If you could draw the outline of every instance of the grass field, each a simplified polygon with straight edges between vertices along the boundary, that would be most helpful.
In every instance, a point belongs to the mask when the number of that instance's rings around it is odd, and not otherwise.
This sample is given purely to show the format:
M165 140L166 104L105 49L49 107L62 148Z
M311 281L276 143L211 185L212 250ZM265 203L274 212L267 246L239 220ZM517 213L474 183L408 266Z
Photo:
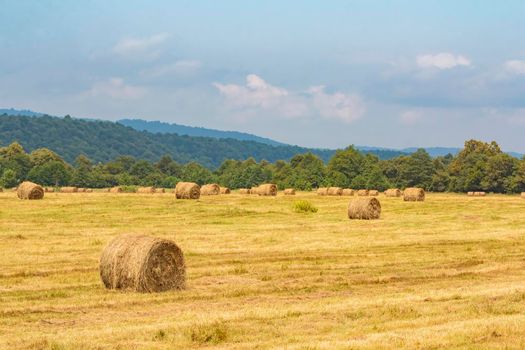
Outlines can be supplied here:
M21 201L11 192L0 193L0 349L184 349L188 348L255 349L279 348L284 349L525 349L525 200L515 196L492 195L482 198L471 198L464 195L428 194L424 203L405 203L401 199L380 197L383 210L381 219L373 221L349 221L345 215L349 197L320 197L309 193L271 198L236 195L203 197L198 201L176 200L173 194L47 194L43 201ZM105 244L120 233L143 233L175 240L185 253L188 290L155 294L126 293L106 290L99 279L98 260ZM317 213L297 213L292 210L293 201L307 199L319 209Z

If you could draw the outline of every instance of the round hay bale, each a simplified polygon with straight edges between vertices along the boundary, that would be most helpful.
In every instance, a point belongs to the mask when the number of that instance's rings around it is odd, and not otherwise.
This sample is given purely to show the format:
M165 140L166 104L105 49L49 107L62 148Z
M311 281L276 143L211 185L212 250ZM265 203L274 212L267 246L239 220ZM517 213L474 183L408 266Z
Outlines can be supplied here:
M361 189L357 191L357 196L362 196L360 197L367 196L368 196L369 191L365 189Z
M258 187L251 187L250 192L250 194L257 195L258 193Z
M86 192L86 188L79 188L78 187L77 192L81 193L85 193Z
M334 196L341 196L343 191L342 188L338 187L329 187L327 190L327 195Z
M93 189L89 188L88 189L87 188L85 192L88 193L93 193Z
M424 201L425 199L425 191L421 188L406 188L404 191L403 197L404 201Z
M220 194L230 194L231 192L231 190L229 188L225 187L220 187Z
M467 194L467 196L474 196L474 192L472 191L468 191Z
M3 188L0 187L0 193L3 192Z
M17 194L18 198L23 199L33 200L42 199L44 196L44 189L39 185L32 182L26 181L20 184L17 189Z
M155 193L155 188L150 186L146 186L148 187L140 187L137 189L137 193L146 194L150 194Z
M55 192L55 189L52 187L45 187L45 189L44 189L46 193L51 193Z
M128 290L140 292L160 292L175 289L183 289L185 285L185 265L183 253L179 247L172 241L144 235L121 235L112 240L103 250L100 260L100 276L106 288Z
M296 193L295 194L295 189L291 188L286 189L284 191L284 195L295 195Z
M176 198L179 199L199 199L200 197L200 187L196 183L188 182L178 182L175 189Z
M476 191L478 192L474 192L474 196L486 196L486 192L480 191Z
M369 190L369 194L367 195L372 196L377 196L379 195L379 191L377 190Z
M221 188L220 187L218 184L205 184L207 185L203 185L200 189L200 195L219 195L220 193Z
M74 193L78 192L78 188L76 187L62 187L61 189L60 187L60 192L63 193Z
M521 198L525 199L525 192L522 192L521 194Z
M401 196L401 192L400 190L396 188L391 188L393 189L387 189L385 192L385 196L388 197L399 197Z
M318 188L316 192L318 194L316 195L320 195L323 196L328 195L328 188L324 187L319 187L321 188Z
M350 201L348 208L348 215L349 219L362 219L366 220L375 219L379 219L381 212L381 206L379 200L376 198L365 197L361 198L356 198Z
M345 196L353 196L355 192L353 189L343 189L342 195Z
M274 184L263 184L257 187L257 194L260 196L276 196L277 194L277 186Z
M156 188L155 191L155 193L165 193L165 189L163 188Z
M111 193L122 193L123 191L123 190L120 186L116 186L109 189L110 194Z
M250 194L250 189L242 188L240 189L239 190L239 194Z

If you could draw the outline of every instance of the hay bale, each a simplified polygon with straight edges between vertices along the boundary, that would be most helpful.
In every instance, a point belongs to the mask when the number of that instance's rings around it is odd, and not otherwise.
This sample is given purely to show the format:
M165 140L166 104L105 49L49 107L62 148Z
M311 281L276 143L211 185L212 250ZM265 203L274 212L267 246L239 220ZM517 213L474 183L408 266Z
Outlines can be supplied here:
M369 190L369 191L368 195L371 196L377 196L379 195L379 191L377 190Z
M381 206L379 200L376 198L364 197L366 198L356 198L350 201L348 208L348 215L349 219L363 219L367 220L374 219L379 219L381 212Z
M200 197L200 187L196 183L188 182L178 182L175 189L176 198L179 199L199 199Z
M146 186L148 187L141 187L137 188L137 193L146 194L150 194L155 193L155 188L150 186Z
M78 188L76 192L83 193L87 192L86 191L86 188Z
M365 189L361 189L357 191L357 196L362 196L360 197L367 196L368 196L369 191Z
M122 193L123 191L123 190L120 186L116 186L109 189L110 194L111 193Z
M42 199L44 196L44 189L39 185L32 182L27 181L23 181L18 187L17 190L17 194L18 198L31 200Z
M0 193L3 192L3 188L0 187Z
M165 189L163 188L156 188L155 191L155 193L165 193Z
M239 194L250 194L250 189L242 188L240 189L239 190Z
M60 190L61 193L74 193L78 192L78 188L76 187L62 187Z
M424 201L425 199L425 191L421 188L406 188L404 191L403 197L404 201Z
M295 194L295 189L291 188L286 189L284 191L284 195L295 195L296 193Z
M87 191L85 192L89 193L93 193L93 189L89 188L85 190Z
M328 195L328 188L324 187L321 187L317 189L316 193L319 195L323 196Z
M467 196L474 196L474 192L473 191L469 191L468 193L467 191Z
M160 292L175 289L183 289L185 285L185 264L183 254L180 248L172 241L144 235L121 235L112 240L103 250L100 261L100 276L106 288L128 290L140 292Z
M250 194L256 195L258 190L258 187L251 187L250 192Z
M277 194L277 186L274 184L263 184L257 187L257 194L260 196L276 196Z
M388 197L400 197L402 195L400 190L396 188L391 188L393 189L387 189L385 192L385 196Z
M217 184L205 184L207 185L203 185L200 189L200 195L219 195L220 193L220 186Z
M51 193L55 192L55 189L52 187L45 187L44 190L46 193Z
M525 192L522 192L521 194L521 198L525 199Z
M220 187L220 194L230 194L231 192L231 190L229 188L225 187Z
M343 189L342 194L344 196L353 196L355 192L353 189Z
M343 191L342 188L338 187L329 187L327 190L327 195L334 196L341 196Z
M476 191L475 193L474 191L474 196L479 196L477 197L482 196L486 196L486 193L482 191Z

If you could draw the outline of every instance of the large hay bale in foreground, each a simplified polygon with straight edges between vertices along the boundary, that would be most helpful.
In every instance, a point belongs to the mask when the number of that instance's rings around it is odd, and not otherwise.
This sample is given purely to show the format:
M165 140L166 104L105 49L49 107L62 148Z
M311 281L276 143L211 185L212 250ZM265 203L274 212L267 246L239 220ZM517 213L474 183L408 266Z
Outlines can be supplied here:
M343 189L339 187L329 187L327 191L327 195L334 196L341 196L343 192Z
M185 285L185 264L183 254L180 248L173 241L142 235L122 235L112 240L103 250L100 261L100 276L106 288L128 290L140 292L160 292L175 289L183 289Z
M120 186L116 186L109 189L110 194L111 193L122 193L123 191L123 190Z
M353 196L355 192L353 189L343 189L342 194L344 196Z
M476 191L475 193L474 191L474 196L478 196L478 197L482 196L486 196L486 193L482 191Z
M362 196L360 197L367 196L368 196L369 191L365 189L361 189L357 191L357 196Z
M368 195L371 196L377 196L379 195L379 191L377 190L369 190L369 191Z
M388 197L399 197L401 196L401 192L400 190L396 188L391 188L393 189L387 189L385 192L385 196Z
M231 190L227 187L220 187L220 194L231 194Z
M323 196L328 195L328 188L324 187L319 187L321 188L318 188L316 192L318 194L316 195L320 195Z
M178 182L175 189L176 198L179 199L199 199L200 197L200 187L196 183L190 182Z
M296 193L295 189L291 188L288 188L284 190L284 195L295 195Z
M244 188L240 188L239 190L239 194L250 194L250 189Z
M39 185L32 182L26 181L20 184L17 189L17 194L18 198L23 199L33 200L42 199L44 196L44 189Z
M77 187L73 187L69 186L70 187L61 187L60 190L61 193L74 193L78 192L78 188Z
M155 193L155 187L149 186L145 186L147 187L141 187L137 188L137 193L146 194L150 194Z
M203 185L200 189L200 195L219 195L220 193L220 186L217 184L205 184L207 185Z
M421 188L406 188L404 191L403 197L404 201L424 201L425 199L425 191Z
M350 201L348 208L348 215L349 219L362 219L366 220L375 219L379 219L381 212L381 206L379 200L376 198L365 197L361 198L356 198Z
M274 184L263 184L257 187L257 194L260 196L276 196L277 194L277 186Z

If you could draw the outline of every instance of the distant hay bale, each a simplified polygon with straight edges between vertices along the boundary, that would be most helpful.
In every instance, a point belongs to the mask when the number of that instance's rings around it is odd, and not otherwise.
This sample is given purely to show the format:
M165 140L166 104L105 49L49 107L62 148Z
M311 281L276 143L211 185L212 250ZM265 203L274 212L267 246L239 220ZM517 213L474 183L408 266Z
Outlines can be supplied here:
M379 195L379 191L377 190L369 190L369 191L368 195L371 196L377 196Z
M230 194L231 192L231 190L229 188L225 187L220 187L220 194Z
M284 190L284 195L294 195L296 194L295 189L291 188L288 188Z
M200 197L200 187L196 183L190 182L178 182L175 189L176 198L179 199L199 199Z
M421 188L406 188L404 191L403 197L404 201L424 201L425 199L425 191Z
M26 181L20 184L17 189L17 194L18 198L23 199L33 200L42 199L44 196L44 189L39 185L32 182Z
M257 187L257 194L260 196L276 196L277 194L277 186L274 184L263 184Z
M3 188L0 187L0 193L3 192Z
M388 197L400 197L402 195L400 190L396 188L391 188L393 189L387 189L385 192L385 196Z
M136 192L138 193L145 194L151 194L156 192L155 187L148 186L146 187L138 187Z
M328 188L324 187L319 187L321 188L318 188L316 192L318 194L316 195L320 195L323 196L328 195Z
M362 196L360 197L367 196L368 196L369 192L369 191L365 189L361 189L357 191L357 196Z
M239 190L239 194L245 194L243 195L250 194L250 189L244 188L240 188Z
M467 191L467 196L474 196L474 192L473 191L469 191L468 193Z
M257 192L258 188L256 187L251 187L250 192L250 194L255 195L259 194Z
M165 193L165 189L163 188L156 188L155 191L155 193Z
M521 194L521 198L524 198L525 200L525 192L522 192Z
M474 191L474 196L486 196L486 193L482 191L476 191L475 193Z
M106 288L136 291L141 292L159 292L176 289L183 289L185 285L185 264L182 250L172 241L143 235L123 235L115 238L103 250L100 261L100 276Z
M327 195L334 196L341 196L343 192L342 188L338 187L329 187L327 190Z
M110 194L111 193L122 193L123 191L123 190L120 186L116 186L109 189Z
M219 195L220 193L220 186L217 184L205 184L207 185L203 185L200 189L200 195Z
M93 191L93 189L89 188L88 189L87 188L85 192L90 193L94 192Z
M83 193L87 192L86 191L86 188L78 188L76 192Z
M74 193L78 192L78 188L76 187L62 187L60 190L61 193Z
M379 219L381 212L381 206L379 200L376 198L365 197L363 198L356 198L350 201L348 208L348 215L349 219L362 219L366 220L375 219Z
M56 192L54 191L56 190L52 187L46 187L44 188L45 192L50 193Z
M343 189L342 195L345 196L353 196L355 192L353 189Z

